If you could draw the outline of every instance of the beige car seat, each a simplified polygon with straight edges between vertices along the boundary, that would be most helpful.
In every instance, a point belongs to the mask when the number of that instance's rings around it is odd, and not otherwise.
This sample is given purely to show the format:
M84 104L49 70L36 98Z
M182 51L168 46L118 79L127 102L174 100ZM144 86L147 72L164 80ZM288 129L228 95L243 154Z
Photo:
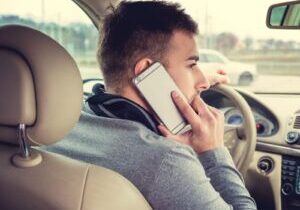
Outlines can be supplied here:
M110 170L70 159L63 156L46 152L31 148L31 146L47 145L52 144L63 138L75 125L79 117L81 108L83 91L81 78L76 64L67 52L53 40L40 32L26 27L13 25L0 27L0 169L0 210L24 210L28 209L39 210L75 210L79 209L90 210L96 209L115 210L122 209L135 210L152 209L137 189L128 181L120 175Z

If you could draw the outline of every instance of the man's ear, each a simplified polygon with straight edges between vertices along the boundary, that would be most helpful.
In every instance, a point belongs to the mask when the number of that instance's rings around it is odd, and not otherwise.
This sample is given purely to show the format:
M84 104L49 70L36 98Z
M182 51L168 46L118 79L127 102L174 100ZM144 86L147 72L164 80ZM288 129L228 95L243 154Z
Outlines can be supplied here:
M134 72L135 76L139 75L142 71L149 67L153 62L151 59L147 58L142 58L144 59L139 60L136 64L134 68Z

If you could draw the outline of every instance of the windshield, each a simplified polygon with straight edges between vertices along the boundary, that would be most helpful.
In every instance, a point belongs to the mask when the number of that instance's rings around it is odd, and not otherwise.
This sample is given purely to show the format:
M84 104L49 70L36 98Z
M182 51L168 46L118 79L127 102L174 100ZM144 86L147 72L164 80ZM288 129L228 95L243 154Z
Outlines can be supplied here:
M204 72L208 72L221 69L226 71L230 80L230 85L243 88L258 93L300 93L300 30L284 30L268 29L266 25L266 18L268 7L273 4L281 2L281 0L248 1L232 0L177 0L198 23L200 33L198 37L200 58L199 65ZM12 1L8 0L2 0L0 4L0 25L12 24L21 24L33 27L44 32L64 46L75 59L80 69L83 79L102 78L96 59L98 32L84 12L70 0L29 0L25 1L19 0ZM17 1L18 7L14 6Z
M222 68L227 72L233 86L237 86L258 93L300 93L300 30L282 30L268 29L266 25L266 17L269 5L282 2L277 0L251 1L229 0L224 1L218 0L176 0L180 2L199 24L199 47L202 51L206 49L212 49L211 54L201 55L206 62L199 61L199 65L203 71L212 71L212 66L215 68ZM209 57L217 56L219 52L230 60L227 64L217 65L217 62L210 62Z
M15 1L7 0L0 0L0 26L13 24L22 25L36 29L48 35L59 43L72 55L78 66L83 79L93 78L97 78L101 77L99 68L97 64L96 57L98 31L89 18L75 3L70 0L13 0Z

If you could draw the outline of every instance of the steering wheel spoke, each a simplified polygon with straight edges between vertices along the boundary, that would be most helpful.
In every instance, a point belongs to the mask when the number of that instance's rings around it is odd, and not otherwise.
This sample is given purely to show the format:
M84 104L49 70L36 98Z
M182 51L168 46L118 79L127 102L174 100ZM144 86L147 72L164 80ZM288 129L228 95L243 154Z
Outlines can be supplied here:
M237 167L243 175L245 175L255 150L256 140L256 131L255 120L251 109L248 104L242 96L236 91L232 88L223 85L219 85L211 89L216 92L220 93L230 100L241 112L243 116L244 121L243 125L235 125L225 124L224 129L224 143L230 152L233 158L233 160Z
M226 147L227 147L231 154L232 156L232 150L233 150L236 143L238 139L238 135L237 131L238 127L239 126L227 125L225 126L224 127L224 143Z

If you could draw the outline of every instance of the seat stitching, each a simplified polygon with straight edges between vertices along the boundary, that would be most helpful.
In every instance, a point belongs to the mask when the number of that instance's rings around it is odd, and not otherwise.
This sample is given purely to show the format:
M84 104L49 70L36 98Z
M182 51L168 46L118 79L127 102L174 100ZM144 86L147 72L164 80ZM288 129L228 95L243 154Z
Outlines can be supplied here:
M83 191L82 189L81 203L80 201L81 205L80 210L82 210L83 206L84 198L85 193L84 195L86 188L87 182L90 166L89 164L86 170L84 178L86 178L84 180Z

